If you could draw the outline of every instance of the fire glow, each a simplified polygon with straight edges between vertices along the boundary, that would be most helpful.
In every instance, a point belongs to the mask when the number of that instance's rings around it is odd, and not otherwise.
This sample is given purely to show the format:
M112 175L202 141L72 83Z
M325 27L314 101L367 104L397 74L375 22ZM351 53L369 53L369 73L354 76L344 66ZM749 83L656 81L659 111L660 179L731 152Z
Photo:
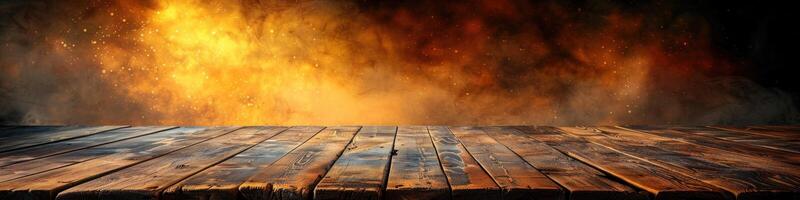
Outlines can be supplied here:
M552 2L532 3L490 0L459 4L426 2L392 5L335 1L264 2L255 0L225 1L166 0L153 2L139 1L87 2L82 5L54 6L30 11L34 17L19 19L29 36L6 34L6 50L24 52L20 58L2 55L4 85L14 85L15 97L35 102L19 106L29 123L239 124L566 124L585 123L604 124L662 122L719 122L729 104L739 105L727 90L707 84L709 75L725 75L736 68L709 48L706 21L667 13L648 14L647 10L627 11L619 8L575 7ZM54 84L58 89L43 95L18 95ZM45 81L30 81L43 74L54 77ZM69 17L59 19L47 13L64 14ZM30 42L32 47L18 44L14 41ZM705 97L705 93L714 93L717 97ZM711 112L694 113L698 109Z

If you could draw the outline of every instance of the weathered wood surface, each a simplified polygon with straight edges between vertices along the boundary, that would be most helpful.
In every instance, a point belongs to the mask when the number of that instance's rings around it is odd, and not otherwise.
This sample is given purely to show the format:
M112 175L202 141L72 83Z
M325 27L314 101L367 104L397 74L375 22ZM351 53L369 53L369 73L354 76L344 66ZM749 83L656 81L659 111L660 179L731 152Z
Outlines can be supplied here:
M748 127L753 127L766 129L784 131L788 131L792 132L796 134L800 134L800 125L753 125L755 126L750 126Z
M7 147L0 155L0 199L216 199L536 199L800 199L800 166L796 135L800 126L764 126L698 127L676 126L560 127L505 126L487 127L404 126L332 127L172 127L0 126L0 147Z
M125 126L96 126L94 127L84 127L65 130L55 130L29 134L15 134L4 137L0 141L0 152L4 152L45 144L82 137L102 132L127 127Z
M85 137L68 140L62 142L52 143L11 151L4 152L0 153L0 167L10 165L16 163L37 159L45 157L69 152L119 141L145 135L172 128L173 127L151 127L144 126L140 127L135 127L112 130L99 133Z
M63 167L109 155L116 156L120 156L126 153L139 151L146 152L152 148L165 148L170 149L170 147L165 145L175 141L179 142L199 140L205 140L208 135L201 135L194 137L187 135L195 131L200 131L205 128L183 128L177 132L169 131L143 137L95 147L72 152L49 157L46 159L34 160L0 167L0 182L6 181L43 172Z
M706 136L743 143L744 144L761 146L762 147L769 148L796 153L800 153L800 144L796 144L796 142L786 140L779 138L761 135L751 134L744 132L740 132L703 127L668 126L663 128L667 129L676 130L693 134Z
M615 149L633 156L646 160L670 170L689 176L724 189L736 195L738 199L784 199L793 197L796 189L800 187L800 179L795 175L798 169L794 166L757 157L734 153L651 135L645 136L640 133L611 127L596 127L584 128L562 127L567 132L604 146Z
M65 189L126 167L131 166L156 157L220 136L236 129L236 127L216 127L212 128L192 127L183 127L149 135L54 156L43 159L20 163L0 168L1 176L5 178L0 180L0 197L27 199L53 199L57 193Z
M314 190L314 195L315 199L380 199L383 192L391 158L393 145L397 128L395 127L379 127L367 126L361 128L352 141L346 149L319 183Z
M41 134L50 134L54 132L61 131L71 130L75 129L82 128L81 126L8 126L1 130L0 131L0 139L12 136L19 136L23 135L27 136Z
M457 138L450 131L447 127L441 126L433 126L428 128L431 136L443 169L451 189L451 195L452 199L501 199L501 194L500 189L491 177L486 173L472 156L467 151Z
M430 136L427 127L423 126L400 126L398 129L395 141L394 150L396 152L392 159L387 183L385 199L446 199L450 197L448 183L440 165L438 157Z
M253 200L264 199L278 199L301 200L310 199L315 185L325 174L348 145L360 127L329 127L290 153L252 177L239 188L245 199Z
M624 153L605 147L565 133L557 129L549 127L518 127L531 138L545 143L574 158L590 165L615 177L652 194L653 199L660 200L705 199L730 199L731 197L727 192L709 184L699 181L687 176L666 169L641 159L629 156Z
M485 128L486 132L500 143L506 146L534 167L568 190L570 199L575 200L597 200L606 199L610 200L623 199L646 199L646 196L623 184L609 179L607 175L579 161L574 159L543 143L532 139L523 134L518 130L508 127L491 127Z
M502 190L501 194L503 199L560 199L564 197L564 193L558 185L523 160L506 147L496 141L486 134L482 128L476 127L452 127L451 130L456 136L465 146L467 150L498 184Z
M324 127L312 126L304 126L300 127L292 127L265 141L219 164L182 181L165 190L164 195L165 199L236 199L239 195L238 189L240 185L246 181L252 176L260 171L266 170L272 164L279 159L284 156L319 132Z
M160 195L161 191L191 175L212 166L245 150L275 135L286 128L283 127L246 127L216 138L209 140L200 143L113 173L73 187L58 194L57 199L61 200L84 199L157 199Z
M687 133L682 131L658 128L647 126L623 126L623 128L668 138L685 142L732 152L764 157L791 164L800 165L800 153L796 153L770 148L738 142L700 135Z
M599 130L601 134L615 141L625 141L643 144L651 145L665 150L688 155L692 157L699 158L739 168L745 168L769 171L794 176L800 175L800 168L794 165L761 156L756 156L744 153L739 153L686 142L681 140L677 140L645 133L638 131L613 127L602 126L593 128Z
M709 126L713 128L732 131L737 132L741 132L758 135L763 135L765 136L781 138L790 141L800 141L800 135L797 131L791 130L786 130L756 127L754 126Z

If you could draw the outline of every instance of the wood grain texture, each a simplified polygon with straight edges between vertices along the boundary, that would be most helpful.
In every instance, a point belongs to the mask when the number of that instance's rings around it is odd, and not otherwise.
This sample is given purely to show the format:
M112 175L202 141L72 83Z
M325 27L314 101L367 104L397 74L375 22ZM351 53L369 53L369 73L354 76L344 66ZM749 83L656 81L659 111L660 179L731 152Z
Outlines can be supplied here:
M380 127L291 127L181 127L0 126L0 144L12 149L0 153L0 199L314 199L469 199L735 199L800 199L800 153L795 152L800 139L792 137L800 126L770 126L708 127L660 126L540 127L523 126L457 127L430 126Z
M333 164L351 141L360 127L328 127L305 143L267 168L263 169L240 187L239 190L245 198L250 200L265 199L300 200L311 199L314 187L317 183Z
M708 127L719 129L752 134L780 138L789 141L793 141L795 142L800 141L800 134L795 131L791 131L776 129L765 128L750 126L710 126Z
M608 179L607 175L579 161L574 159L543 143L532 139L528 137L519 131L510 127L488 127L484 128L488 134L517 154L534 167L569 191L569 199L574 200L590 200L595 199L599 200L604 199L612 200L623 199L646 199L647 196L639 193L635 190L621 183Z
M466 200L473 199L501 199L500 189L491 177L486 173L472 156L467 151L457 138L450 131L447 127L441 126L432 126L428 128L444 172L446 176L451 189L451 195L452 199L457 200L462 199Z
M487 135L482 128L474 127L450 127L452 133L460 140L467 150L488 173L502 189L502 199L563 199L564 193L558 185L524 161L510 150Z
M36 146L28 148L15 150L0 153L0 167L27 161L69 152L119 141L137 137L169 129L174 127L156 127L140 126L107 131L84 137Z
M276 161L317 134L324 127L314 126L301 126L290 128L223 162L188 178L170 187L163 192L163 199L236 199L240 196L238 190L239 186L251 177L261 171L266 169Z
M741 143L749 145L753 145L796 153L800 153L800 145L790 141L786 141L780 138L746 133L705 127L670 126L665 128L666 129L676 130L688 133L722 139Z
M648 126L622 126L621 128L659 136L685 142L737 153L745 154L768 158L774 160L797 165L800 165L800 153L794 153L771 148L762 147L760 146L720 139L718 138L700 135L692 134L681 131L661 128Z
M128 126L94 126L90 127L86 127L62 130L48 131L26 134L21 134L4 137L0 142L0 152L4 152L21 149L34 146L72 139L87 136L105 131L107 131L126 127Z
M284 127L246 127L227 134L168 154L133 166L73 187L58 194L57 199L63 200L78 199L158 199L162 190L192 175L227 159L271 137L284 130Z
M192 135L185 135L197 131L201 131L205 128L182 128L179 133L185 133L187 134L171 135L176 132L168 131L131 140L123 141L81 150L50 157L48 159L34 160L27 162L13 164L8 166L0 167L0 182L6 181L51 170L62 167L82 162L104 156L120 153L126 153L136 149L158 148L172 141L173 136L176 136L175 140L179 141L199 139L207 139L196 137L186 137Z
M603 126L595 128L608 137L616 139L623 139L626 141L633 141L646 144L651 144L669 151L685 154L694 157L704 159L737 168L742 169L763 170L772 173L776 173L773 175L786 175L787 180L779 180L784 182L800 184L800 170L797 166L766 157L752 155L714 148L702 145L693 144L689 142L682 141L631 130L614 127Z
M557 129L549 127L516 127L532 139L543 142L575 159L579 160L617 178L652 194L652 198L658 200L708 199L733 199L732 195L727 192L709 184L699 181L685 175L671 171L643 160L623 153L562 132Z
M735 153L673 140L666 138L610 127L599 127L583 128L561 127L568 132L581 137L594 143L618 150L645 160L668 169L694 178L719 187L731 192L739 199L778 199L793 198L795 189L800 187L800 178L792 174L797 168L787 164Z
M397 128L385 126L366 126L361 128L354 138L339 158L321 180L314 190L314 199L380 199L384 188L392 153L393 144Z
M754 125L752 126L747 126L750 127L761 128L766 129L782 131L787 131L792 132L796 134L800 134L800 125Z
M437 155L426 126L399 126L397 133L394 146L395 155L392 158L386 189L385 199L447 199L450 197L449 190L449 185L440 165Z
M17 176L27 172L28 176L21 176L15 179L0 182L0 197L27 199L54 199L57 193L67 188L96 178L101 176L163 155L219 136L234 131L238 127L213 127L209 128L195 127L182 127L136 138L90 148L50 157L43 159L8 166ZM36 170L40 173L32 173Z
M0 140L5 138L15 136L13 137L18 137L27 135L46 134L61 131L71 130L81 128L84 126L6 126L5 129L0 130Z

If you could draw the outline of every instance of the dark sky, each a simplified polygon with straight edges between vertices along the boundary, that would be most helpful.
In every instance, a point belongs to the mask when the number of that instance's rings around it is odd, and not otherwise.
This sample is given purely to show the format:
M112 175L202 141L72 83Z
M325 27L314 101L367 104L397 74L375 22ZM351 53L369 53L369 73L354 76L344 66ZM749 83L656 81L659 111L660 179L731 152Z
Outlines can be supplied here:
M710 22L712 45L720 52L726 54L742 63L743 70L735 74L744 76L768 87L776 87L791 92L797 97L800 87L797 76L798 58L796 54L800 32L796 24L799 18L796 9L796 5L788 1L687 1L677 4L680 8L704 17Z
M794 73L800 59L795 56L798 41L799 31L796 25L799 18L795 4L789 1L712 1L698 0L676 1L649 1L631 0L629 1L555 1L562 6L577 9L590 13L602 13L610 8L619 9L624 13L638 13L643 15L647 18L666 18L654 21L676 22L675 18L687 18L691 20L707 22L702 25L709 27L709 38L713 53L735 62L735 69L722 75L742 76L768 87L775 87L796 94L800 92L798 79ZM409 8L427 14L424 10L431 10L433 14L443 9L429 9L433 7L447 7L454 3L436 3L432 6L424 1L362 1L361 5L369 9L382 8L389 10L395 10L399 8ZM529 10L526 12L538 12L538 10ZM523 4L517 1L516 5ZM530 1L537 3L541 1Z

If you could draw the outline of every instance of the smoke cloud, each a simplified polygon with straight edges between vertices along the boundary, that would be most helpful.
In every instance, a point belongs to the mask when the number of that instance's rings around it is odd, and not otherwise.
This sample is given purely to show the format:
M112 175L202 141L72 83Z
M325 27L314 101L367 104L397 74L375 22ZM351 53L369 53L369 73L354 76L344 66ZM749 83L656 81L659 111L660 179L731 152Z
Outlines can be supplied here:
M0 2L0 121L10 124L182 124L210 125L229 124L539 124L562 125L593 124L719 124L796 123L800 118L792 95L734 76L743 66L711 46L708 22L704 18L677 11L667 4L631 6L625 3L491 0L450 3L435 1L405 2L338 1L184 0L147 1L131 0L103 1L40 1Z

